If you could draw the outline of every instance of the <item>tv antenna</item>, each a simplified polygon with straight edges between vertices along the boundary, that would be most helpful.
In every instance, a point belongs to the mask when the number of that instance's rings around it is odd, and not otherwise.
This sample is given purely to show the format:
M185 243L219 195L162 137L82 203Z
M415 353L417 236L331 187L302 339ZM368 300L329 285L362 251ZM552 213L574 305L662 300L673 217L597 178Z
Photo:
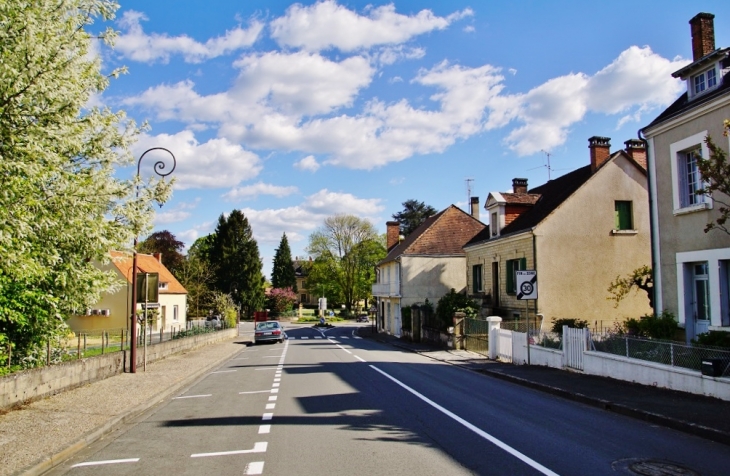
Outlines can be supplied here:
M546 156L547 161L547 165L544 165L539 167L535 167L527 170L534 170L541 167L545 167L547 168L548 176L548 181L552 180L551 179L551 171L553 170L551 167L550 161L551 153L543 149L541 149L541 153L542 151Z
M472 187L471 189L472 182L475 180L472 178L466 178L465 180L466 184L467 196L467 207L470 207L471 201L471 195Z

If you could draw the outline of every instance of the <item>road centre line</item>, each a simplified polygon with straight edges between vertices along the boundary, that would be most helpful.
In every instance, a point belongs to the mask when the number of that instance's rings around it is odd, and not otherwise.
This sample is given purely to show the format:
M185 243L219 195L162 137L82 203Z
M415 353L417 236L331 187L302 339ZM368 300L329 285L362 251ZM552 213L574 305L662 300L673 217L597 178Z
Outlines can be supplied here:
M272 420L273 416L273 413L264 413L262 417L262 420L266 421L268 420Z
M278 393L279 391L279 389L277 388L272 388L270 391L270 393Z
M279 387L280 385L280 383L273 383L272 386L274 388Z
M267 390L263 390L261 391L251 391L239 392L239 394L250 394L265 393L269 393L269 391Z
M249 450L238 450L221 452L207 453L192 454L191 458L205 457L216 456L222 456L240 454L258 453L262 453L266 452L268 443L266 442L256 442L253 449Z
M366 363L367 361L356 355L354 357L360 361Z
M129 459L106 460L100 461L96 461L80 463L71 466L71 468L92 466L101 465L115 464L126 463L138 462L140 458L127 458Z
M267 405L266 403L265 409L269 410L274 409L275 409L276 404L274 403L268 403Z
M271 427L270 423L265 425L260 425L259 427L258 434L266 434L270 433Z
M467 421L426 397L392 376L371 364L370 367L434 408L456 421L483 438L487 440L496 446L519 459L541 473L548 476L558 476L558 474L545 467L513 448L506 444Z
M171 399L180 399L197 398L210 397L213 395L211 394L205 394L201 395L196 395L182 396L174 397Z
M341 349L350 354L352 354L352 352L338 344L335 346Z
M246 465L244 471L244 475L259 475L263 473L264 464L263 460L258 462L252 462Z
M278 397L279 396L269 396L268 400L271 401L277 401Z

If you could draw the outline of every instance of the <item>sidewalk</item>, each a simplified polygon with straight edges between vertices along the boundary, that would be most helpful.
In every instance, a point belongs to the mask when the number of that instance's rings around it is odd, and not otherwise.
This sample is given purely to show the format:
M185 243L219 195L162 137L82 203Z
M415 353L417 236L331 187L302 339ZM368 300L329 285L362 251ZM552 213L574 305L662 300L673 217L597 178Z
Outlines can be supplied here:
M372 338L385 343L441 361L575 401L643 420L725 444L730 445L730 403L719 399L637 384L618 380L540 366L514 365L490 360L482 355L462 350L449 350L439 349L420 343L413 343L385 334L373 334L370 326L359 329L362 337Z

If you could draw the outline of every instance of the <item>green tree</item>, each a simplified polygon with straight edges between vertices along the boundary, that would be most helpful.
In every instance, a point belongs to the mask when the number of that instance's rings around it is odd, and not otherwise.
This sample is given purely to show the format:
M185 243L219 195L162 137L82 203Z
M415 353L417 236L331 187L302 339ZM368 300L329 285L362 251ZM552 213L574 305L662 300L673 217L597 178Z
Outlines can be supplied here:
M615 280L609 285L608 290L610 294L606 299L615 301L614 307L618 307L621 301L634 289L637 293L640 289L645 292L648 298L650 307L654 309L653 275L651 267L644 265L634 270L625 277L617 276Z
M707 195L712 197L713 201L719 205L718 209L719 215L714 221L707 224L704 231L706 233L714 229L718 229L730 235L730 229L728 228L727 221L730 216L730 203L727 201L730 196L730 163L728 160L727 154L723 149L716 145L709 135L705 139L711 157L698 159L698 168L705 184L703 188L697 191L697 193ZM727 137L730 132L730 120L724 120L723 136Z
M211 287L215 280L215 270L206 257L202 257L198 254L189 252L183 261L177 277L188 292L187 302L188 308L188 316L195 317L205 316L210 308L213 297Z
M340 294L348 312L352 310L352 305L358 297L358 291L360 276L372 265L366 258L370 248L362 244L371 241L377 241L378 236L373 225L368 221L352 215L341 214L326 218L322 227L310 235L307 251L316 258L312 271L316 276L308 276L308 288L313 292L318 292L317 287L310 287L310 282L321 285L328 285Z
M400 223L400 230L403 235L406 236L413 232L417 228L428 218L436 214L437 210L423 202L413 199L409 199L402 203L404 209L392 215L393 219Z
M478 304L464 293L457 293L453 288L437 302L436 314L442 324L444 329L453 325L453 321L454 313L459 312L464 312L467 317L474 318L478 313L479 308Z
M215 288L220 292L233 294L233 300L240 308L243 314L249 318L253 316L253 312L262 309L265 300L264 291L264 277L262 273L262 264L257 243L253 237L252 230L247 219L241 211L233 210L226 219L225 215L220 216L209 253L210 260L216 270Z
M276 250L272 270L271 281L274 288L280 289L291 288L294 293L297 293L296 278L291 256L291 252L285 232L281 239L279 246Z
M380 235L373 239L366 240L358 244L354 250L355 255L354 259L358 261L358 264L353 295L354 302L371 299L372 293L372 286L375 281L375 268L377 264L385 258L387 254L384 235Z
M171 191L168 183L152 181L144 184L115 177L119 168L135 163L128 148L138 132L133 122L126 120L123 112L89 106L91 97L104 91L111 77L101 73L99 59L91 54L91 42L100 41L86 30L96 19L111 20L118 5L111 0L39 0L32 2L21 0L3 0L0 6L0 200L0 348L11 342L14 356L30 361L52 336L67 332L64 322L69 315L82 312L104 292L121 286L112 273L100 271L94 262L108 262L110 250L130 250L133 237L149 232L154 202L165 202ZM100 36L109 43L115 34L109 30ZM135 185L140 185L139 198L135 197Z
M170 271L175 277L179 278L179 274L185 258L181 251L184 249L184 243L179 241L168 229L153 233L138 245L138 251L142 253L161 253L162 257L162 262Z

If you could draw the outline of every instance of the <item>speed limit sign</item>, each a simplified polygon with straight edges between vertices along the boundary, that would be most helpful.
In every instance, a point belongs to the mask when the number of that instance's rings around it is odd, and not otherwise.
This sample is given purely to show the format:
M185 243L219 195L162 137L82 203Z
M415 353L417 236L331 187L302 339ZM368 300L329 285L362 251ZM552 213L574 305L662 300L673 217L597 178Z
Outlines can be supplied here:
M538 298L537 285L537 274L536 270L516 270L517 300L535 300Z

